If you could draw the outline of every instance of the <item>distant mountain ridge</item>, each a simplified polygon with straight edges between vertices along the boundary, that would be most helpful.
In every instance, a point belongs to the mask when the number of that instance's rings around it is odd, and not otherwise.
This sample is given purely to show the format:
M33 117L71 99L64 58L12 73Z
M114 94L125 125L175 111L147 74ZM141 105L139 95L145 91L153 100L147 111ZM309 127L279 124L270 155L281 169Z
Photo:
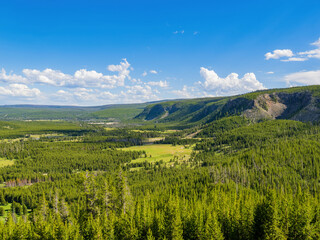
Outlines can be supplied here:
M314 122L320 120L320 85L311 86L262 90L235 96L171 100L166 100L135 104L113 104L98 106L70 106L48 105L6 105L0 106L0 119L6 120L47 119L77 120L112 119L119 121L151 122L183 124L188 125L195 125L201 123L208 123L229 116L244 116L255 121L263 119L291 119L305 122L310 121Z
M182 100L170 101L148 105L143 112L134 118L148 121L155 120L158 122L172 122L197 123L199 122L206 123L228 116L237 115L241 115L253 120L270 119L289 119L301 121L320 121L320 85L299 87L280 89L272 89L254 92L236 96L226 97L206 98Z

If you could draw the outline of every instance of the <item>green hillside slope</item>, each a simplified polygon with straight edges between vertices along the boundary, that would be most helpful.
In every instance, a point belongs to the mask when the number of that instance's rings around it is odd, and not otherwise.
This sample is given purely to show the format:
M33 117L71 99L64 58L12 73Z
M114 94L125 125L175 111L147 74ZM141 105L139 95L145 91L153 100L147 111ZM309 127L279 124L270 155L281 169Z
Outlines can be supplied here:
M271 119L290 119L307 122L308 121L320 121L320 86L308 86L306 87L300 87L281 89L273 89L255 92L231 97L209 98L170 101L148 105L143 112L136 116L136 119L147 120L155 120L160 123L171 122L187 123L195 125L197 123L207 123L228 116L243 115L252 120Z

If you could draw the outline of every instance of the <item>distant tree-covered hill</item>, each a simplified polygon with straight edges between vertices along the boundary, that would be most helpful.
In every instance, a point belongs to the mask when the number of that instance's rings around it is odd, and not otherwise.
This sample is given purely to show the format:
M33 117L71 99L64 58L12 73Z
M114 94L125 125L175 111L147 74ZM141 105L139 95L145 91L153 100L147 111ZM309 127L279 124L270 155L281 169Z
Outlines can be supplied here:
M99 120L122 121L132 121L144 123L173 123L176 125L183 125L192 126L202 123L209 123L224 117L241 115L253 120L258 121L262 119L291 119L306 122L310 121L312 122L319 121L320 117L320 86L317 85L313 86L299 87L258 91L241 95L234 96L173 100L166 100L155 102L136 104L119 104L87 107L73 106L24 105L16 105L0 106L0 119L5 120L30 120L47 119L51 120L55 119L70 120Z
M148 105L140 114L135 117L136 119L147 120L155 120L160 123L171 122L176 122L193 124L202 123L208 123L227 116L242 115L252 120L271 119L289 119L307 122L310 121L314 122L320 120L320 86L308 86L306 87L298 87L282 89L274 89L254 92L236 96L227 97L205 98L169 101Z

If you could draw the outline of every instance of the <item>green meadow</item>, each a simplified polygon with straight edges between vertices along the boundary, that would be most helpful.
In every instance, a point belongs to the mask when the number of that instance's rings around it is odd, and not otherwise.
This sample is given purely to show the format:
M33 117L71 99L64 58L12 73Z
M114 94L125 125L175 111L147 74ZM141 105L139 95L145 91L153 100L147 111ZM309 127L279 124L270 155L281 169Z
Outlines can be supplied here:
M4 158L0 158L0 167L10 166L14 164L14 161L13 160L9 160Z
M145 156L139 158L131 161L132 163L145 162L143 161L154 162L163 160L163 162L168 162L171 160L176 159L179 161L184 161L189 159L191 154L192 150L191 148L185 148L184 146L178 145L174 146L170 144L151 144L153 145L134 146L126 148L122 148L122 150L127 151L144 151L146 152Z

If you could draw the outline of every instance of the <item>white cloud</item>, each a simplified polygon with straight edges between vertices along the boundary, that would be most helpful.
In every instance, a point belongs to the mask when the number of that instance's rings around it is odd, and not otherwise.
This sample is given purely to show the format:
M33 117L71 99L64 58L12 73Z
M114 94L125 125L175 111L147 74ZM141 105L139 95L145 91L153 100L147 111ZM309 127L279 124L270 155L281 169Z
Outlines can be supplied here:
M163 81L159 80L161 81L156 82L158 81L152 81L148 82L148 85L161 87L162 88L167 88L169 85L167 81L165 81L167 80Z
M318 40L310 44L316 46L320 48L320 37Z
M93 79L93 81L97 79L99 79L103 77L103 74L101 73L99 73L93 70L92 71L88 71L85 69L81 69L77 71L76 71L74 75L74 78L80 80L92 81Z
M140 80L142 79L137 78L139 79L133 78L132 77L131 82L137 84L135 85L142 84L144 83Z
M316 58L320 59L320 48L312 50L309 51L301 52L298 53L298 54L308 58Z
M131 79L130 75L130 65L125 58L124 58L120 64L121 65L109 65L107 69L110 71L114 72L118 72L118 75L109 76L107 77L113 78L118 81L118 86L123 86L126 78Z
M73 90L73 95L76 99L81 101L96 102L98 100L96 94L92 93L94 92L93 89L79 88L77 88Z
M67 74L65 74L57 70L53 70L48 68L42 71L34 69L25 69L22 71L28 80L29 83L41 83L56 86L65 86L67 82L71 82L72 80L72 76Z
M74 98L73 93L72 93L68 91L63 90L59 90L55 93L50 95L49 98L51 98L55 104L59 102L60 103L69 104L74 102Z
M191 98L195 97L195 92L194 94L195 90L194 87L189 87L186 85L185 84L181 90L176 90L170 91L174 94L179 97L184 98Z
M30 98L39 96L41 93L39 89L35 88L30 89L27 85L23 84L19 84L15 83L17 84L9 84L9 86L4 87L0 87L0 95L6 96L21 97L26 97Z
M101 92L98 90L83 88L74 88L69 91L61 90L57 91L56 93L51 95L51 98L54 98L55 101L61 102L76 103L78 106L80 102L83 105L104 104L105 104L106 99L107 100L109 104L111 99L112 101L110 102L115 102L115 100L120 100L116 98L119 96L108 91L105 91Z
M315 85L320 84L320 70L315 70L317 71L296 72L296 73L289 74L285 76L285 81L286 81L288 85L300 84L305 85Z
M150 70L150 73L152 74L156 74L159 73L155 70Z
M4 68L3 67L0 73L0 80L4 82L15 83L26 83L29 81L26 78L19 75L13 74L7 74Z
M254 73L247 73L240 79L238 74L234 73L229 74L226 78L222 78L217 75L213 70L209 70L201 66L200 71L201 76L206 80L203 82L199 82L204 89L206 91L210 92L214 92L216 96L223 95L230 95L237 94L254 91L256 90L265 89L262 83L257 80Z
M147 86L136 85L134 86L132 86L128 87L128 91L127 92L128 94L144 96L151 94L152 94L152 90L150 86L146 85Z
M293 54L293 52L289 49L278 50L274 50L273 53L269 52L265 54L265 56L266 60L273 59L278 59L283 57L287 57L287 59L281 59L281 61L286 62L291 62L296 61L294 62L300 61L298 62L305 61L306 61L311 58L315 58L320 59L320 37L318 40L310 44L317 47L318 48L306 51L298 52L297 54ZM294 57L294 56L298 56L299 57Z
M118 95L116 94L114 94L108 91L105 91L101 93L100 92L99 97L101 97L103 99L113 100L117 99Z
M290 57L294 56L293 52L289 49L281 49L283 50L278 49L276 50L272 51L274 52L269 52L265 54L265 58L266 60L273 59L278 59L282 57Z
M269 72L266 73L268 74L274 74L274 72L273 71L269 71Z
M147 72L145 70L142 74L143 77L147 76Z
M31 84L36 83L54 86L59 87L69 87L73 88L78 87L92 87L109 88L113 88L119 86L124 86L125 82L125 79L131 79L130 74L130 65L125 58L119 65L110 65L106 68L112 72L117 72L117 74L111 75L105 75L94 70L90 70L82 69L78 70L72 75L64 73L58 70L54 70L48 68L42 71L35 69L23 69L24 76L13 74L7 75L4 69L0 72L0 80L5 82L20 83L27 83Z
M287 62L291 62L296 61L297 62L298 61L299 62L308 60L308 58L295 57L291 57L287 59L283 59L280 61Z
M130 86L126 87L129 89L125 92L126 91L121 91L121 94L120 92L119 97L121 97L122 102L142 102L146 101L157 100L159 99L157 95L155 94L156 92L148 85L143 85L145 86L140 85L136 85L134 86Z

